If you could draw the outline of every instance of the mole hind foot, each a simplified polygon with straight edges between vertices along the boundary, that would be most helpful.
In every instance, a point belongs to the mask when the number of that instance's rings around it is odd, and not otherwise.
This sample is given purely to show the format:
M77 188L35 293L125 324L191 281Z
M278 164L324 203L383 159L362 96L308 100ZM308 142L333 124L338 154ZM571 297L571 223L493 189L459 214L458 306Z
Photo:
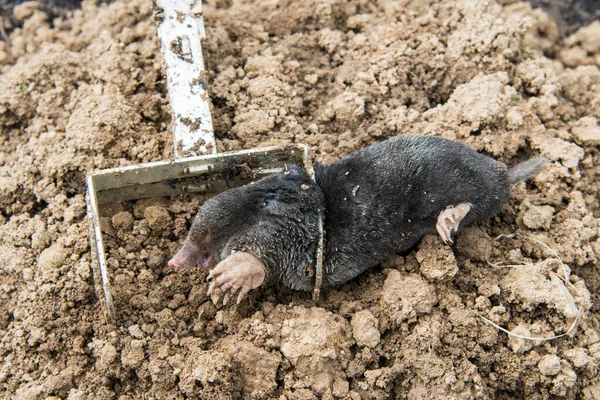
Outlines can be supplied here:
M469 203L461 203L455 206L450 206L440 213L437 220L436 228L438 233L444 242L445 243L453 243L452 237L452 233L457 231L460 223L470 210L472 205Z
M239 289L237 300L238 305L247 293L252 289L258 288L264 282L266 270L263 264L258 258L251 254L246 252L235 252L223 260L209 273L208 278L213 279L209 286L207 293L209 296L218 288L223 295L223 305L226 305L230 297L233 297ZM213 297L214 302L218 301L219 295L215 301Z

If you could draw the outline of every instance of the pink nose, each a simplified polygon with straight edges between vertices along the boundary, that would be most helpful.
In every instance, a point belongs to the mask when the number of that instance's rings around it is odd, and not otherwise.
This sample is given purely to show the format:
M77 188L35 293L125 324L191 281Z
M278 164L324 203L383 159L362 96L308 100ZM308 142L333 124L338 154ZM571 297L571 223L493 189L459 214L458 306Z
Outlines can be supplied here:
M175 270L179 270L181 267L179 263L174 259L176 258L172 258L168 263L169 267L173 268Z

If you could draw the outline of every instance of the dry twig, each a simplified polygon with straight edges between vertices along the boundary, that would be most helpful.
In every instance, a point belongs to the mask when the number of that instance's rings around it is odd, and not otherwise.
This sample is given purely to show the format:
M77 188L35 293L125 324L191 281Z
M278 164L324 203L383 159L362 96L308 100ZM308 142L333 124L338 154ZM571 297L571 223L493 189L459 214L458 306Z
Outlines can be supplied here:
M504 328L485 317L481 315L480 316L483 320L499 330L510 336L525 340L540 341L547 341L557 339L569 335L576 327L583 308L583 304L581 304L573 322L565 333L547 338L531 337L516 334ZM577 288L570 282L567 272L567 268L557 251L548 246L547 244L536 238L531 236L522 236L525 238L531 240L540 244L550 251L560 261L564 276L564 278L552 271L548 271L563 281L567 285L577 292ZM520 261L497 263L491 263L488 259L488 264L495 267L510 268L518 268L522 266L534 266L533 264ZM514 238L518 236L515 232L514 234L500 235L495 238L497 240L503 237L510 238Z

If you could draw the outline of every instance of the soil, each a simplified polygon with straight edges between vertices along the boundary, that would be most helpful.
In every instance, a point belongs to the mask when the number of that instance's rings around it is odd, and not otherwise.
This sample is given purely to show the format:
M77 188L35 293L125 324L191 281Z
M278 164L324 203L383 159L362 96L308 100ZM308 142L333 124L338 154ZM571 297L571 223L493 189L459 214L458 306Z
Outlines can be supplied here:
M239 306L215 307L206 294L206 270L171 271L165 263L181 242L203 197L158 198L105 206L101 211L118 321L111 325L105 319L93 277L85 203L85 175L90 170L169 159L173 156L169 107L151 0L130 0L101 5L89 0L63 18L50 18L40 3L24 3L14 8L14 17L2 19L10 42L0 42L0 399L94 399L275 398L279 399L558 398L600 399L600 278L600 209L597 196L600 186L600 24L595 20L561 40L557 22L543 11L521 2L404 0L206 1L205 10L207 38L204 48L219 151L306 142L317 161L330 162L354 150L395 135L415 132L458 140L511 165L538 154L551 159L551 165L529 182L515 185L510 200L495 218L463 231L454 247L445 246L435 237L426 237L414 251L395 257L341 287L324 292L316 304L309 295L272 287L256 291ZM560 337L552 340L527 340L516 336L541 338Z

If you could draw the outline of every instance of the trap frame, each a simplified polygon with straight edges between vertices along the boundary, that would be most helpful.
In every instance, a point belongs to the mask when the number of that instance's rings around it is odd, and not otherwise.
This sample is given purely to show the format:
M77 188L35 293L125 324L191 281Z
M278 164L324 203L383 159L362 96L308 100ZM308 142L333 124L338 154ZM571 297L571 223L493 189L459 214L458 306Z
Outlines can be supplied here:
M109 322L116 323L116 315L108 273L105 248L100 223L99 204L189 193L199 194L220 192L236 186L241 186L261 177L281 171L286 164L295 164L305 168L314 180L314 173L308 154L308 147L302 144L246 150L217 154L213 129L201 43L205 35L201 0L155 0L155 17L159 25L158 32L166 65L167 84L172 112L172 127L175 159L138 165L93 171L87 175L87 212L90 228L90 242L95 283L101 286L97 291ZM322 280L323 240L323 229L321 220L319 243L316 258L314 300L318 299ZM224 178L228 171L235 165L245 165L252 171L252 177Z

